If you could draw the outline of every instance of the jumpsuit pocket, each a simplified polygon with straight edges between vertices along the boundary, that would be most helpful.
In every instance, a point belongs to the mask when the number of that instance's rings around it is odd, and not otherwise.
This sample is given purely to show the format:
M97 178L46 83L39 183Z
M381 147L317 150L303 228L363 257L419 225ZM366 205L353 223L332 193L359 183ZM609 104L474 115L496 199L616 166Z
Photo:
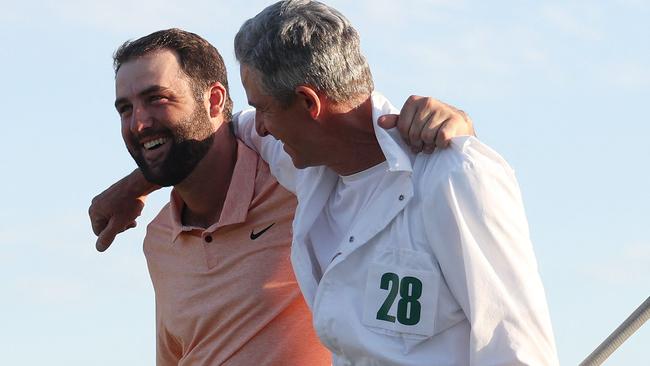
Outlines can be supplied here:
M434 332L441 278L437 264L429 253L403 248L393 248L379 254L373 261L368 269L367 278L363 299L363 313L362 324L373 332L402 339L405 354L414 346L433 336Z

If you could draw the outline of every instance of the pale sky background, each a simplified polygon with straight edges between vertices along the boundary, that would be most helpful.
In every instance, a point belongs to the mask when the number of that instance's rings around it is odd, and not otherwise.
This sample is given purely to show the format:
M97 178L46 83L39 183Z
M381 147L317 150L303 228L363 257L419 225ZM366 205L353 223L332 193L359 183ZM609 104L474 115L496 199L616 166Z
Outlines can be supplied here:
M650 120L646 111L650 94L650 2L641 0L569 1L334 0L327 2L347 15L362 35L362 47L370 62L377 87L399 107L409 94L429 94L466 110L473 118L480 138L501 153L515 169L522 189L542 277L546 290L562 365L577 365L650 294L650 197L649 148ZM154 365L154 297L142 250L143 229L168 198L168 190L153 195L136 229L122 235L106 253L98 253L86 213L91 197L135 167L120 138L118 116L113 107L114 85L111 54L123 42L164 28L181 27L204 36L222 52L230 72L230 82L236 110L246 106L232 46L233 37L243 21L253 16L272 1L188 0L181 1L115 0L99 3L79 0L37 1L2 1L0 9L0 103L3 139L0 149L2 209L0 213L0 354L2 365ZM650 365L650 323L645 326L612 356L606 365Z

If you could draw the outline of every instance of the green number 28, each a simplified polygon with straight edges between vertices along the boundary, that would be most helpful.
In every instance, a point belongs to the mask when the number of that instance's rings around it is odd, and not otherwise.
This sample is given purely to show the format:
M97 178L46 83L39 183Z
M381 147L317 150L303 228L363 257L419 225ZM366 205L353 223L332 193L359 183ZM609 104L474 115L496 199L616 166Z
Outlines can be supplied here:
M387 296L383 304L377 312L377 319L394 323L396 319L396 317L388 314L389 311L399 291L400 299L398 302L397 313L397 321L404 325L415 325L420 321L421 307L419 300L422 294L422 282L416 277L405 276L400 281L399 276L391 272L387 272L382 275L380 282L380 288L389 291Z

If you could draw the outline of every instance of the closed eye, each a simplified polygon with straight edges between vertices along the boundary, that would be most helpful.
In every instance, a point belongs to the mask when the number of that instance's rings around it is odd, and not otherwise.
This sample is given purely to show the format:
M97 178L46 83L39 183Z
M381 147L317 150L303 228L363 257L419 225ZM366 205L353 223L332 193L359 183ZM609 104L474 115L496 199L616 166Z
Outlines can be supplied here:
M149 97L149 101L153 103L160 102L165 102L169 99L167 97L160 95L153 95Z
M132 110L132 106L128 104L123 104L125 105L118 105L116 108L118 114L122 116L123 115L130 112Z

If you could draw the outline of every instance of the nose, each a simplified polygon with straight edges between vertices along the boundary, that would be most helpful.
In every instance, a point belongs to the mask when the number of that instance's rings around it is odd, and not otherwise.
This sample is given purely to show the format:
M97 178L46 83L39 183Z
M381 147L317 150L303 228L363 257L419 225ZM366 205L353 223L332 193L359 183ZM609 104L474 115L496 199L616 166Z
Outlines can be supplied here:
M146 109L140 106L134 106L134 109L131 118L130 124L130 128L131 132L137 135L141 133L152 126L152 120L150 114L146 110Z
M258 135L263 137L268 135L269 133L264 123L264 119L258 111L256 111L255 116L255 125Z

